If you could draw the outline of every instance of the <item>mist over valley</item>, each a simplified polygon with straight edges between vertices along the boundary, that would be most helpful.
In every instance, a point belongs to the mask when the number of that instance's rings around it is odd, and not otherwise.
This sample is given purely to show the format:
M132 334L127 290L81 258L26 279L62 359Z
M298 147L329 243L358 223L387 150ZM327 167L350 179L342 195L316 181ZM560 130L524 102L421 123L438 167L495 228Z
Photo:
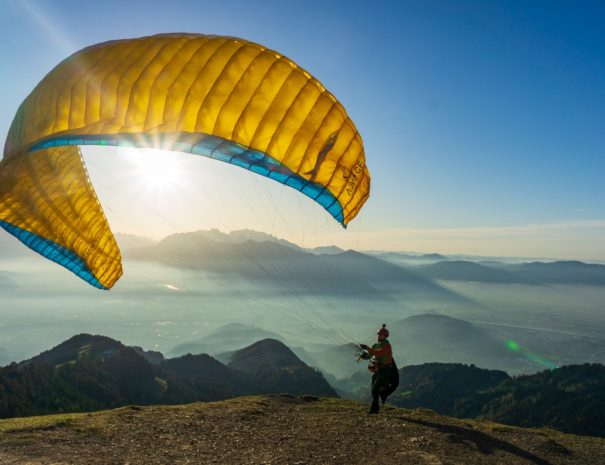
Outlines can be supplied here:
M0 262L3 320L0 324L0 363L28 358L78 333L104 334L126 343L176 356L188 353L206 353L216 356L235 351L267 336L285 342L313 366L338 379L366 369L354 361L352 342L372 342L377 327L384 322L390 327L395 356L400 365L430 362L463 362L514 373L530 373L563 364L605 361L605 266L578 262L541 262L509 263L489 261L482 257L476 261L452 260L440 254L418 255L426 263L398 264L383 258L387 253L369 253L333 248L310 250L261 232L245 230L227 234L216 230L172 235L159 242L128 235L118 235L124 258L124 277L112 291L98 291L25 248L9 236L3 235Z

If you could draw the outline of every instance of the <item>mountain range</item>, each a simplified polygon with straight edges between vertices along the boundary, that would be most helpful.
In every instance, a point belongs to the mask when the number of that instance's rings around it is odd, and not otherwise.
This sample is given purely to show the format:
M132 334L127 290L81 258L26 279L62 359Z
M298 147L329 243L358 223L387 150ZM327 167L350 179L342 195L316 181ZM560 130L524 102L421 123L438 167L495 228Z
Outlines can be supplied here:
M253 282L269 284L286 293L308 293L322 295L341 295L385 299L393 292L401 293L411 298L428 298L455 301L466 301L462 297L412 271L374 257L350 250L342 252L333 250L330 254L313 253L287 242L260 233L224 234L214 230L172 235L153 245L124 251L124 257L131 260L152 261L174 267L195 270L203 270L220 275L244 278Z
M605 285L605 265L585 263L578 261L511 261L478 257L460 260L437 253L420 254L378 251L364 252L346 251L334 246L325 246L307 249L293 243L259 231L242 230L226 233L214 230L173 234L157 242L145 237L117 233L116 237L125 260L152 261L179 268L208 271L224 275L243 277L252 281L274 282L289 292L296 292L381 297L385 292L399 291L412 297L419 295L460 302L460 297L435 281L444 280L515 284L566 284ZM34 253L7 234L0 234L0 259L13 259L19 257L35 257ZM0 269L0 288L15 285L8 276L3 275Z
M474 366L432 363L418 366L407 366L400 370L400 387L390 400L396 405L409 408L428 407L439 413L460 418L481 418L497 422L527 427L548 427L571 433L605 437L605 366L598 364L571 365L530 375L524 375L511 378L502 371L481 369Z
M507 267L498 268L467 261L453 260L451 261L440 261L431 264L415 266L414 270L427 277L438 280L473 281L477 282L535 284L536 282L528 279L519 273L515 273Z
M0 418L66 412L89 411L116 407L129 404L174 404L225 399L254 394L278 394L303 395L337 397L336 393L319 371L306 365L283 343L274 339L263 339L233 353L227 365L206 354L188 355L164 360L160 353L127 346L109 337L80 334L30 359L0 368ZM549 427L572 433L605 437L605 366L598 364L571 365L530 375L510 377L506 372L457 363L428 363L399 367L400 386L390 399L393 404L408 408L431 408L439 413L462 418L481 418L521 426ZM370 373L355 373L349 380L349 391L342 391L349 397L365 400L369 398Z
M540 285L545 284L579 284L600 286L605 285L605 265L591 264L575 261L531 262L514 264L506 264L492 261L480 263L456 260L452 260L411 267L411 269L426 277L436 280L471 281L491 283Z
M108 337L80 334L30 359L0 368L0 414L1 418L62 412L95 410L129 404L176 404L186 402L217 400L244 395L277 393L286 391L312 395L331 396L337 395L320 373L304 364L281 341L265 339L234 353L228 366L206 354L190 355L169 359L160 358L157 352L146 352L139 348L130 347Z
M531 373L542 369L539 349L529 356L525 350L511 350L510 341L494 330L493 326L478 324L462 319L435 313L424 313L389 322L390 338L395 358L400 366L430 362L445 362L473 364L480 367L500 369L512 374ZM251 325L231 322L198 339L178 344L167 353L172 357L190 353L195 354L208 353L227 365L235 352L261 339L270 338L289 343L288 339L279 334ZM357 362L354 356L356 349L352 342L345 344L327 341L302 346L290 345L295 354L308 365L320 369L333 386L341 388L340 382L358 371L366 372L365 364ZM574 358L553 359L553 365L589 361L579 356ZM521 338L521 330L515 329L515 334ZM599 353L595 352L595 361L600 361ZM372 339L361 341L371 345Z
M245 230L223 233L217 230L174 234L156 243L126 248L123 255L128 259L154 261L172 266L190 269L202 269L224 274L234 274L254 280L276 280L297 287L300 283L316 292L349 293L353 292L366 293L375 290L385 291L396 287L403 292L410 290L450 297L457 297L433 281L437 280L474 281L491 283L528 284L561 283L599 285L605 285L605 265L589 264L577 261L563 261L508 263L480 258L474 261L453 259L437 253L416 255L393 252L379 252L363 253L350 250L346 251L333 246L306 249L292 243L258 231ZM130 245L143 244L143 239L129 240ZM326 281L331 283L331 287L325 285Z

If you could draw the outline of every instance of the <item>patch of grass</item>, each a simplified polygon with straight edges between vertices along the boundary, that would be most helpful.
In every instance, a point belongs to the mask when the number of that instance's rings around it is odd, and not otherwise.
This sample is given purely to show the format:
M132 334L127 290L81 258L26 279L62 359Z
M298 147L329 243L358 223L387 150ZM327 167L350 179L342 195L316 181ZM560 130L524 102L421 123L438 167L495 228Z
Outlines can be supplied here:
M348 411L355 410L359 410L364 404L360 403L360 402L342 399L332 398L322 398L317 402L311 403L312 408L319 410L331 410L335 409Z
M35 431L46 430L66 426L70 426L74 421L86 414L78 413L71 413L69 414L61 414L41 416L14 418L0 421L0 433L7 433L21 431Z

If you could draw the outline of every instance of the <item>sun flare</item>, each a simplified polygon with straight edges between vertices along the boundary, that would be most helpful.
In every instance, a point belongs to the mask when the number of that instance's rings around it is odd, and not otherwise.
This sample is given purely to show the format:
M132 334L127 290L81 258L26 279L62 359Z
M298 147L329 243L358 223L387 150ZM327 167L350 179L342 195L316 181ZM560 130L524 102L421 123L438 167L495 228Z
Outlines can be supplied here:
M165 191L172 190L182 183L185 177L185 172L180 159L177 154L168 151L156 149L136 149L132 150L129 158L133 165L136 177L142 186L149 191Z

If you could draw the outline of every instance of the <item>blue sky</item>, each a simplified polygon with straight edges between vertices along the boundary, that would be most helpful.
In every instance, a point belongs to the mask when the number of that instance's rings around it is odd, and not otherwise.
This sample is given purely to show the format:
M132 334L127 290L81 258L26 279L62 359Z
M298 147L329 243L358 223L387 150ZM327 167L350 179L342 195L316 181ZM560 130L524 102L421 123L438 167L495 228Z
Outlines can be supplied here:
M166 32L200 32L244 37L280 51L311 72L343 103L362 134L372 178L372 197L347 231L340 231L319 207L307 205L308 201L262 181L242 178L236 182L266 190L242 211L235 199L225 200L219 212L203 211L204 220L189 221L200 204L196 202L169 218L172 230L149 225L156 236L180 229L254 227L310 245L333 242L346 247L503 255L542 256L605 260L605 33L605 6L604 2L509 1L288 2L120 1L0 1L0 29L2 36L0 86L0 137L4 137L20 102L43 76L62 59L81 48L101 41ZM85 155L100 197L107 199L106 211L114 230L144 233L151 218L129 214L117 200L110 159L94 151ZM145 209L145 202L128 193L131 212ZM215 179L233 172L204 163L204 169L215 170ZM249 212L263 209L263 223L255 224ZM221 221L219 213L230 210L230 221ZM139 225L130 229L125 217ZM168 211L160 211L155 218L165 218ZM288 203L296 203L292 218ZM213 195L191 191L192 196ZM271 208L262 208L270 197Z

